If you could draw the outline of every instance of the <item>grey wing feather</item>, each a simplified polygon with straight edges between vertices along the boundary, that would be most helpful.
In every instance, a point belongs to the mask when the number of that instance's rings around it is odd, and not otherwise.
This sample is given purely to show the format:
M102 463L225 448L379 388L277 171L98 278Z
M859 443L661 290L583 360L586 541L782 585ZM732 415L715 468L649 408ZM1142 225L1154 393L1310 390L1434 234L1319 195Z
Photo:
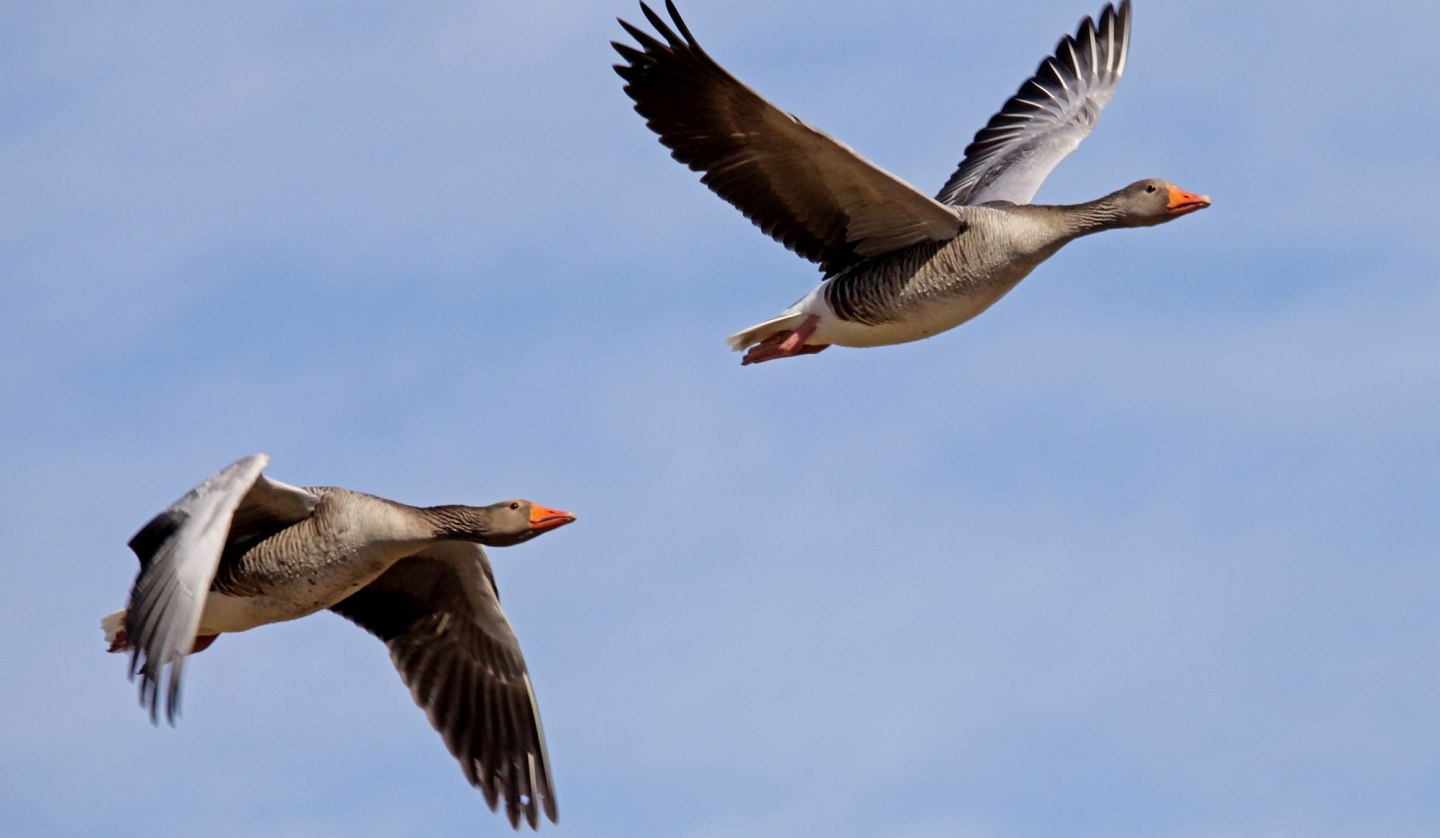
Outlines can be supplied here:
M319 501L319 496L307 490L277 481L260 473L234 514L228 547L233 550L239 547L246 547L272 534L276 531L310 517Z
M394 665L472 785L480 789L492 811L503 801L510 824L517 827L522 816L532 829L538 827L541 811L553 822L558 819L553 784L537 704L518 641L502 609L484 550L477 543L443 542L399 562L366 587L331 608L386 642Z
M1118 6L1106 4L1098 23L1086 16L1074 36L1063 37L1052 56L1043 60L1034 74L974 138L958 168L936 197L942 203L957 206L999 201L1028 204L1053 169L1087 137L1113 95L1125 69L1131 30L1130 0L1124 0Z
M165 701L166 719L173 724L179 709L179 690L185 656L193 645L208 592L230 532L233 515L256 482L269 457L256 453L218 471L154 518L130 540L142 567L131 592L124 626L131 646L130 675L140 675L140 702L158 722L161 683L166 665L170 666Z
M769 235L829 273L869 257L922 242L950 240L962 230L955 212L863 158L850 148L773 105L719 66L696 42L670 0L666 4L674 29L642 2L641 9L662 40L622 20L621 24L640 47L611 42L626 63L614 65L639 113L677 160L704 174L701 180Z

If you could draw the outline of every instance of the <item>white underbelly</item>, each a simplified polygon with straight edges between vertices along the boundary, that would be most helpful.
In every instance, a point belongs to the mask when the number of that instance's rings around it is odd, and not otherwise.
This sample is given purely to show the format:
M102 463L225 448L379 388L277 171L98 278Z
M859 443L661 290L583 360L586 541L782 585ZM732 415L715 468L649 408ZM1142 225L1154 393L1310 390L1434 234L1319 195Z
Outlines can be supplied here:
M1008 285L987 288L978 293L947 297L930 303L909 308L898 319L873 325L843 320L836 317L823 302L823 296L818 300L824 307L820 323L808 343L829 344L852 347L867 347L905 343L923 339L957 327L986 310L1019 282L1018 278Z
M261 596L237 596L211 591L207 595L198 633L202 635L244 631L263 625L297 619L329 608L370 583L376 577L368 576L350 584L323 587L300 584Z

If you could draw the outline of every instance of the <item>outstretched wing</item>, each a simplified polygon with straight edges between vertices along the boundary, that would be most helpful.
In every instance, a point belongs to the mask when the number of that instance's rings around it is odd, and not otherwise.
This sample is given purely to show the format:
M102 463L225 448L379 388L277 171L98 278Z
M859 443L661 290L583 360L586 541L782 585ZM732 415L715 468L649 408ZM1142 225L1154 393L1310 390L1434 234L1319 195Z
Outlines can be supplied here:
M142 565L131 592L124 625L131 649L130 676L140 675L140 702L158 723L161 684L166 664L170 665L164 704L167 720L173 724L179 709L179 693L184 660L193 645L208 592L227 544L234 537L233 525L243 522L246 532L270 531L308 516L317 498L308 493L262 477L261 471L270 461L266 454L255 454L240 460L214 474L147 523L128 543Z
M663 41L621 19L620 23L640 46L611 43L626 63L614 66L638 112L677 160L704 174L701 181L783 245L831 273L859 260L926 241L952 239L963 227L955 212L863 158L850 148L773 105L720 67L697 43L670 0L665 4L676 29L642 2L641 9Z
M531 827L537 829L541 810L553 823L558 815L538 709L519 643L501 607L486 556L479 544L445 541L393 565L387 572L331 609L385 641L395 666L472 785L479 787L493 812L502 798L510 824L517 827L522 816Z
M1130 0L1123 0L1118 7L1107 3L1097 24L1086 16L1075 35L1062 38L1053 55L1041 62L1035 73L972 140L958 169L936 196L941 203L957 206L999 201L1028 204L1053 169L1087 137L1097 123L1101 110L1112 99L1125 67L1130 37Z

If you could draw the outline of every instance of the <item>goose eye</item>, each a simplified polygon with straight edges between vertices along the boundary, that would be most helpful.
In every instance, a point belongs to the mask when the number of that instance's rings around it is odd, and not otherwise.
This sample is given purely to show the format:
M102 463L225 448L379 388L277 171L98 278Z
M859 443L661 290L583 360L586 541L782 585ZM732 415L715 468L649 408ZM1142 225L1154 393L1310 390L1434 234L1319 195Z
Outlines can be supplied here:
M1156 192L1157 188L1154 184L1150 184L1146 186L1146 193L1152 193Z
M519 502L511 502L508 507L512 510L518 510L520 505Z

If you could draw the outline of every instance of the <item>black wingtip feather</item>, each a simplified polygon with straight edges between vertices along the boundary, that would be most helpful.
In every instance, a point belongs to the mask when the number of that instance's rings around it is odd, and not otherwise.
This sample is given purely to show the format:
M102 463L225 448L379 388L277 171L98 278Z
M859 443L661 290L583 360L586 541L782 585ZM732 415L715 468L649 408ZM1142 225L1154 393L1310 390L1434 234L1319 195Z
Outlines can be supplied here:
M646 4L641 3L642 10L651 24L669 44L673 49L687 46L686 42L665 22L663 18ZM674 6L667 3L667 7L673 16L675 16Z
M693 49L700 50L699 44L692 34L672 0L666 0L666 7L676 27L684 38L687 44Z
M667 45L645 31L627 22L622 20L621 24L626 30L639 44L647 53L664 53L673 51L673 45Z
M628 63L623 65L612 65L617 72L636 69L633 65L637 65L647 60L646 54L630 45L612 41L610 46Z

